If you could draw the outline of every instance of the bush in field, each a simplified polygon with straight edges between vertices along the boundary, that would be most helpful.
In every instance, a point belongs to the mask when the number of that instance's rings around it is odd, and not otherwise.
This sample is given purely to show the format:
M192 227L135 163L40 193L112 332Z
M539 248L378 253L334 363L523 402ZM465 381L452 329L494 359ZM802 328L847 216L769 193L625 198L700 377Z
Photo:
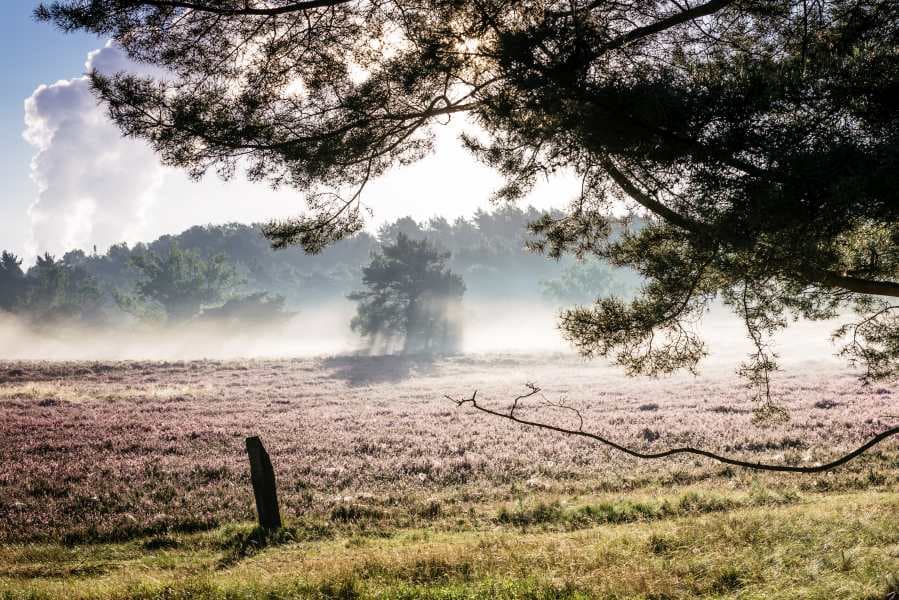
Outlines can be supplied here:
M166 254L149 252L131 257L131 263L139 271L141 276L135 287L135 296L117 294L116 298L122 309L140 316L154 316L162 313L166 320L173 322L182 322L197 316L205 307L220 304L231 289L239 283L235 269L221 255L206 259L191 251L182 249L174 243Z
M539 282L544 297L552 301L558 301L566 303L586 304L595 302L598 298L614 296L621 297L632 297L639 288L639 278L632 271L629 275L594 257L571 265L556 278Z
M243 296L229 299L222 306L204 309L200 317L206 321L215 321L255 325L278 322L292 315L284 310L285 298L279 295L271 295L265 292L258 292Z
M351 293L348 298L358 303L357 312L351 323L353 330L368 338L373 345L382 343L390 347L395 340L402 340L403 353L452 351L458 341L456 311L466 289L462 279L446 266L451 254L440 250L426 240L413 240L403 233L398 233L395 243L383 245L381 252L373 254L370 264L363 269L364 289Z

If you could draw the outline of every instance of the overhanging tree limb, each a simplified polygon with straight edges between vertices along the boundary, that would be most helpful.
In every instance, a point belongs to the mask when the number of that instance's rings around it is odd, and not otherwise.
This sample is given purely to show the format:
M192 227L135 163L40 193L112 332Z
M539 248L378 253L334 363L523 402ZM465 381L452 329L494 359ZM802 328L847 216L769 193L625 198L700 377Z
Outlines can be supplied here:
M877 280L871 280L845 275L831 271L810 268L803 271L803 275L811 282L820 284L829 287L838 287L855 293L893 297L899 297L899 283L891 281Z
M600 46L588 54L588 58L595 58L605 52L617 49L635 41L651 36L695 19L713 14L734 3L736 0L711 0L708 2L679 12L648 25L637 27L623 34Z
M180 8L226 16L273 16L335 6L353 1L354 0L308 0L289 4L277 7L259 8L246 7L242 8L232 8L212 6L204 3L178 0L137 0L132 3L136 6L144 5L159 8Z
M615 183L633 200L671 224L706 238L716 240L717 238L713 230L704 224L674 210L637 187L608 157L599 162ZM854 293L893 297L899 297L899 282L865 279L842 274L832 271L810 267L799 267L798 274L809 283L827 287L840 288Z
M812 466L798 466L755 462L737 459L701 449L690 447L679 447L657 452L643 452L629 448L600 435L585 431L583 427L583 418L579 411L570 406L556 405L557 408L562 408L575 412L580 424L577 430L522 418L516 415L521 401L541 392L540 388L532 384L527 384L528 392L516 397L508 411L502 413L477 403L477 390L468 398L457 399L448 395L444 397L461 407L469 404L475 409L486 414L511 421L522 425L589 439L636 458L643 459L662 459L683 454L699 456L733 466L764 471L815 474L828 471L841 466L858 457L881 442L899 434L899 426L888 429L876 435L854 450L830 462Z

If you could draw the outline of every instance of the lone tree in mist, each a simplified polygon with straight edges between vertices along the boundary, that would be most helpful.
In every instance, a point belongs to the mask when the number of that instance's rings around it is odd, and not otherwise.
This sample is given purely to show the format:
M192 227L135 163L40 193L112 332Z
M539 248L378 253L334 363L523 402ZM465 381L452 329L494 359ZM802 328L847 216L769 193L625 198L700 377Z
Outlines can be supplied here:
M220 255L205 260L195 252L181 249L177 244L173 244L167 253L159 254L150 251L131 257L131 263L140 273L140 279L135 286L136 297L119 294L116 299L123 310L145 316L160 310L169 322L183 322L197 316L204 307L221 304L230 290L239 282L235 269Z
M362 269L362 279L365 289L350 293L348 298L357 302L357 313L350 324L353 330L368 338L373 346L383 345L389 349L396 340L402 340L402 353L426 353L454 351L458 340L458 307L466 288L460 276L450 271L447 265L451 253L440 251L426 240L412 240L403 233L398 233L395 243L383 245L381 251L373 254L370 264Z
M692 325L716 298L740 316L755 350L740 370L756 391L761 413L777 413L769 392L769 374L778 367L768 340L796 317L819 320L855 312L838 331L846 358L863 366L867 380L896 376L899 360L899 114L894 101L899 87L899 4L894 0L699 0L691 5L671 0L549 0L533 2L510 0L63 0L41 4L35 15L66 31L85 30L113 38L134 59L162 67L170 76L158 80L127 74L91 75L92 87L124 134L148 140L166 163L199 175L212 167L227 177L243 165L251 178L306 191L310 210L306 217L271 224L265 231L276 247L299 243L311 253L362 228L359 200L368 181L391 168L419 160L433 148L433 127L464 113L471 132L463 141L477 157L503 174L508 182L494 194L498 201L516 201L541 177L565 169L582 177L581 191L563 216L545 216L530 226L539 237L533 248L556 258L564 253L591 254L638 272L647 282L634 300L608 299L563 313L562 330L584 355L608 357L634 375L695 369L707 350ZM610 237L611 208L619 201L647 215L645 228Z

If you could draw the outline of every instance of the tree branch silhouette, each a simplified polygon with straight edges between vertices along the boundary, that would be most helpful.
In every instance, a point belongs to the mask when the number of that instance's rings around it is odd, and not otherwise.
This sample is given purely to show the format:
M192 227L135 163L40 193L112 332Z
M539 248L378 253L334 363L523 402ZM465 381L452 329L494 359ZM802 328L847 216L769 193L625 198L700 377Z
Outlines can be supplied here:
M244 7L223 5L218 6L202 2L179 0L135 0L130 4L134 7L146 6L161 9L184 9L229 17L250 16L275 16L306 11L318 8L325 8L347 3L353 0L309 0L287 4L280 6L260 8L249 6L248 2ZM49 6L59 5L57 3L53 3ZM39 7L45 7L42 3Z
M688 446L673 448L658 452L642 452L625 446L603 436L583 430L584 421L582 414L576 408L560 403L546 403L542 406L560 408L573 411L579 419L578 429L573 429L538 421L534 421L520 417L515 412L521 408L521 401L539 394L542 390L533 383L526 384L527 392L516 397L509 409L505 412L493 409L478 403L476 389L469 398L455 398L449 395L443 396L461 408L469 404L475 409L491 416L501 418L526 426L552 431L563 434L583 437L607 446L630 456L641 459L662 459L681 454L696 455L722 463L754 470L811 474L829 471L841 466L858 457L881 442L899 434L899 426L888 429L876 435L854 450L830 462L811 466L797 466L747 461Z

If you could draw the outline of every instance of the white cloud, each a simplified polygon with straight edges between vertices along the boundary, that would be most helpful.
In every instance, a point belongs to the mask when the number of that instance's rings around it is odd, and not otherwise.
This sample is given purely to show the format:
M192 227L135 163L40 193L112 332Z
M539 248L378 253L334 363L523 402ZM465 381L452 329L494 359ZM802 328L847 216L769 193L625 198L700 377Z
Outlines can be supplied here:
M40 86L25 103L25 139L35 148L31 175L38 193L30 208L31 241L28 255L46 251L58 254L75 247L89 249L95 245L102 251L111 243L149 240L165 233L175 233L196 224L259 221L296 214L304 208L300 194L290 189L275 190L237 178L225 183L211 176L198 183L189 180L182 172L163 167L148 145L138 140L123 138L91 93L86 76ZM487 198L501 181L491 169L477 163L456 140L462 121L457 119L452 127L440 127L436 153L413 166L395 170L369 184L362 201L375 212L369 227L374 230L380 223L407 215L420 220L439 214L451 219L472 214L479 207L487 207ZM147 73L147 67L134 65L116 46L108 45L89 54L86 68L108 73L125 70ZM574 195L576 184L569 179L559 179L540 186L528 200L540 207L561 206Z
M31 166L31 175L39 193L29 209L31 224L30 253L48 251L58 253L73 247L104 246L123 239L131 239L140 234L145 215L163 181L163 170L151 149L141 142L124 139L92 96L86 76L39 87L25 102L25 138L36 150ZM90 54L86 67L118 70L125 66L121 51L108 46Z

